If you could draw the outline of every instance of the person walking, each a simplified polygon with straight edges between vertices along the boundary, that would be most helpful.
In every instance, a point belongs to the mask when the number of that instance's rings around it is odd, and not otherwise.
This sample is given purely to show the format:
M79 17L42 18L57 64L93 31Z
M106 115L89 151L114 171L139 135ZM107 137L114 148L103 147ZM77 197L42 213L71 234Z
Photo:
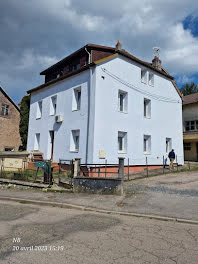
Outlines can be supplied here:
M170 169L173 169L173 163L175 159L175 153L173 148L169 153L168 158L169 156L170 162Z

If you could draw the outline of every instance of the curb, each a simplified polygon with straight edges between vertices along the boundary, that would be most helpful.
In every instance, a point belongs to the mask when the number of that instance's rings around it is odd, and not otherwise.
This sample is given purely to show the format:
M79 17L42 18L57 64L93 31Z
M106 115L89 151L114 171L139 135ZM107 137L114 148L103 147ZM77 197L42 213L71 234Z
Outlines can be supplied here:
M126 216L139 217L143 218L152 219L163 221L169 221L173 222L189 224L194 225L198 225L198 221L194 220L187 219L181 218L170 217L153 215L129 212L120 211L116 211L101 209L94 208L71 204L65 203L55 202L43 201L31 200L27 200L19 198L3 197L4 196L0 197L0 200L14 202L18 202L24 204L30 204L44 206L56 207L70 209L74 209L84 211L100 213L107 214L117 215Z

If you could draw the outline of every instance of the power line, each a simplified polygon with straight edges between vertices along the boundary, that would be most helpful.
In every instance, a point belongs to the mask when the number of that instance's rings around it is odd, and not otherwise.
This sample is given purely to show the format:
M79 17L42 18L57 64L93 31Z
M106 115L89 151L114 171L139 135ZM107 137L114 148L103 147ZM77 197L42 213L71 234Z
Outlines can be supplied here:
M179 100L177 100L170 98L162 96L155 94L150 93L138 88L131 84L123 80L117 76L106 69L104 68L102 68L103 72L104 72L117 81L134 90L142 94L144 94L156 100L164 102L175 103L180 103Z

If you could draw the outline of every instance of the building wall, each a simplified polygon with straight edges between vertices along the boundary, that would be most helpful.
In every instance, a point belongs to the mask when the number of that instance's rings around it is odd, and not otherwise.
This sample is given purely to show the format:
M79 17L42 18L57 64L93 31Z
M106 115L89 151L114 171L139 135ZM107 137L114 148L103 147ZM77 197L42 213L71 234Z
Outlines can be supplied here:
M196 103L194 104L184 105L183 108L183 123L185 129L185 121L187 121L198 120L198 104Z
M18 110L15 107L1 91L0 92L0 151L4 151L6 147L7 148L12 148L15 150L13 151L18 151L19 146L21 145L21 141L19 131L20 114ZM9 105L9 112L8 116L5 116L1 115L1 111L2 103Z
M154 87L145 84L141 82L141 67L134 63L120 56L97 67L96 70L95 115L94 142L94 155L93 160L95 163L99 162L103 163L105 161L99 159L99 151L103 149L106 153L106 158L108 163L118 163L118 157L124 157L126 165L128 157L130 160L130 164L145 164L147 156L148 160L148 164L162 164L163 156L167 159L166 148L166 138L172 138L172 146L175 150L179 163L183 165L183 148L182 125L182 101L170 80L154 72ZM101 69L104 68L136 87L150 93L178 100L178 103L163 102L142 94L114 79ZM118 111L118 89L128 92L128 113L122 113ZM118 131L127 132L127 154L118 153ZM151 151L150 155L143 154L143 135L151 135ZM143 106L144 98L151 99L151 119L144 118Z
M44 159L50 159L51 155L50 156L49 141L50 139L49 130L55 130L54 143L54 151L53 160L57 162L61 159L67 159L82 158L82 162L85 162L87 145L87 122L88 104L89 70L88 70L38 91L31 94L30 113L29 123L28 140L27 150L30 151L34 150L35 136L36 133L40 133L40 151L44 153ZM70 150L71 130L76 130L80 128L80 144L78 153L72 152ZM55 116L50 116L50 100L53 95L57 95L57 106L56 115L63 115L64 119L62 123L55 123ZM81 107L79 111L72 111L73 89L78 87L81 86ZM42 99L42 115L41 119L36 119L37 103Z
M188 141L184 141L190 143L191 145L191 150L184 150L184 155L185 161L197 161L198 159L197 148L197 144L198 140L197 142L186 140Z

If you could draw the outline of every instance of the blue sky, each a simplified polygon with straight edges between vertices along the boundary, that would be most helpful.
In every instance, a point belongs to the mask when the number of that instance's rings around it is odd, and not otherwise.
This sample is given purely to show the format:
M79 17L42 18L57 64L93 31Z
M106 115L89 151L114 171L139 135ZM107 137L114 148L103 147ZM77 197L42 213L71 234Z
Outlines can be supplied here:
M160 56L163 66L170 74L174 76L179 86L187 82L193 81L198 83L198 11L197 2L193 0L132 0L127 0L123 1L117 0L82 0L16 0L8 0L4 1L0 1L0 8L1 12L0 21L0 31L1 35L0 48L0 84L17 104L28 90L37 86L44 82L44 78L38 74L46 68L84 45L88 43L93 43L110 46L114 46L119 38L121 40L124 49L143 60L151 62L153 57L153 47L157 46L161 48Z

